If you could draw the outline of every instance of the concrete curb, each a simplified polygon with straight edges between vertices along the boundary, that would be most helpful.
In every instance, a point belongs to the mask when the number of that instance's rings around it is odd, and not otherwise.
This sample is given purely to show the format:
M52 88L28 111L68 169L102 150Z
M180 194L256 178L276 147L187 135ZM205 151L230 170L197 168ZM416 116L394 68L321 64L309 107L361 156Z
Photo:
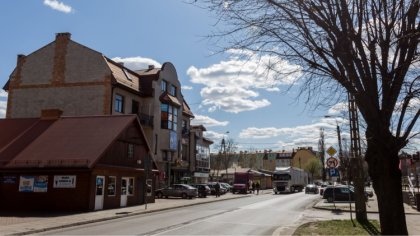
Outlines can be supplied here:
M238 195L237 196L239 197L225 198L220 198L216 200L201 202L194 203L163 208L157 209L140 211L136 212L135 211L124 214L113 216L84 221L82 222L78 222L66 224L64 224L52 227L48 227L40 229L31 230L17 233L9 234L10 235L23 235L34 234L49 231L72 227L77 226L100 222L105 221L123 218L139 215L148 214L161 211L180 208L197 205L207 204L207 203L223 201L231 200L241 198L250 197L253 195L249 195L247 194L242 196Z

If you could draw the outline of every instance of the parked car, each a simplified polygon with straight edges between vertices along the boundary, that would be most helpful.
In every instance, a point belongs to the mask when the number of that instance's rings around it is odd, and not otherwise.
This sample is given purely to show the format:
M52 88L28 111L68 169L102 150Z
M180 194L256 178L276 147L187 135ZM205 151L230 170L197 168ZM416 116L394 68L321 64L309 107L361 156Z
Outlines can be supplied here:
M333 185L329 185L329 184L325 182L323 183L322 183L319 189L319 194L322 196L325 189L329 186L333 187L331 186Z
M203 198L208 197L206 196L211 194L211 190L209 186L206 184L191 184L191 186L197 188L198 193L198 197Z
M305 190L305 194L311 193L318 194L319 191L317 186L313 184L308 184L307 186L306 184Z
M220 184L228 191L226 192L231 192L232 190L233 185L232 187L230 184L221 182Z
M328 186L324 191L323 195L323 199L327 199L327 202L344 201L354 201L355 197L355 193L353 188L351 186L349 187L344 185L340 185L338 186ZM366 191L364 195L365 197L366 202L368 198Z
M155 190L155 195L157 198L161 198L166 197L164 198L173 197L178 197L187 198L191 199L196 197L198 195L198 191L197 188L195 188L189 185L183 184L174 184L170 186L165 188Z
M206 184L210 187L211 191L211 194L214 195L215 195L215 186L217 182L210 182ZM219 183L220 187L220 194L224 194L228 191L227 190L224 186Z

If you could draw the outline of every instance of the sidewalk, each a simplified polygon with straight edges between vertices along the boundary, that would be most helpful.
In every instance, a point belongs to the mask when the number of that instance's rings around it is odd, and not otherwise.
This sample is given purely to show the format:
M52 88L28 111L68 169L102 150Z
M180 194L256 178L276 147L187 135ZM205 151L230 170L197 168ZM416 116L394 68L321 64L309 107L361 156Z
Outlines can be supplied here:
M90 212L78 213L67 213L59 214L43 213L31 214L19 213L18 215L5 212L0 212L0 235L20 235L33 234L49 230L97 222L148 213L169 209L179 208L188 205L194 205L203 204L208 202L221 201L244 197L248 197L251 195L235 194L228 193L217 198L212 195L206 198L184 199L171 198L169 199L156 199L156 203L147 204L147 210L144 205Z

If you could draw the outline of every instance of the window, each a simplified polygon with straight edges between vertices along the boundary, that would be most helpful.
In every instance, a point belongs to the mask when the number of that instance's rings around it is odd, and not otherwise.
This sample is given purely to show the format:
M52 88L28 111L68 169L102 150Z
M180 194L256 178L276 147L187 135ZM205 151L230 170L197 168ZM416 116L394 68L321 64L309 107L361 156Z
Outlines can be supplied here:
M167 82L164 80L162 80L161 83L161 90L162 92L166 92L167 90Z
M170 105L166 104L161 104L161 128L163 129L176 130L177 128L178 113L178 109Z
M139 112L139 102L138 102L134 100L132 100L132 107L131 111L132 109L131 113L134 114L138 114Z
M116 182L116 177L114 176L109 176L108 178L107 195L110 196L115 196Z
M133 195L134 193L134 178L129 178L128 193L128 195Z
M126 69L124 67L123 71L126 77L129 81L132 81L132 79L130 75Z
M125 112L124 111L124 97L118 94L116 94L115 99L114 108L115 106L115 111L121 113Z
M128 146L128 151L127 155L129 159L132 159L134 156L134 144L129 143Z
M177 92L176 94L177 88L177 87L173 85L170 85L170 87L169 94L173 96L176 96Z

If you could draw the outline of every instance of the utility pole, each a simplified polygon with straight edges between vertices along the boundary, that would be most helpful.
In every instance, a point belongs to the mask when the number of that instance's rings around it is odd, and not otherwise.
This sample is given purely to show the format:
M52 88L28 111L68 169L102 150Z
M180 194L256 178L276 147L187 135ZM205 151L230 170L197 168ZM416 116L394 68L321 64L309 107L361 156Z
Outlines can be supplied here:
M325 182L326 180L325 163L325 154L324 131L322 127L320 130L320 138L318 144L318 149L320 153L320 157L322 164L322 181Z
M358 114L354 96L348 92L349 119L350 123L350 136L351 142L350 157L352 157L350 163L351 168L350 169L352 173L354 184L355 196L356 218L358 222L363 222L367 221L367 217L365 201L364 187L363 172L364 170L363 165L363 161L361 155L360 137L359 130ZM350 177L350 170L349 175Z

